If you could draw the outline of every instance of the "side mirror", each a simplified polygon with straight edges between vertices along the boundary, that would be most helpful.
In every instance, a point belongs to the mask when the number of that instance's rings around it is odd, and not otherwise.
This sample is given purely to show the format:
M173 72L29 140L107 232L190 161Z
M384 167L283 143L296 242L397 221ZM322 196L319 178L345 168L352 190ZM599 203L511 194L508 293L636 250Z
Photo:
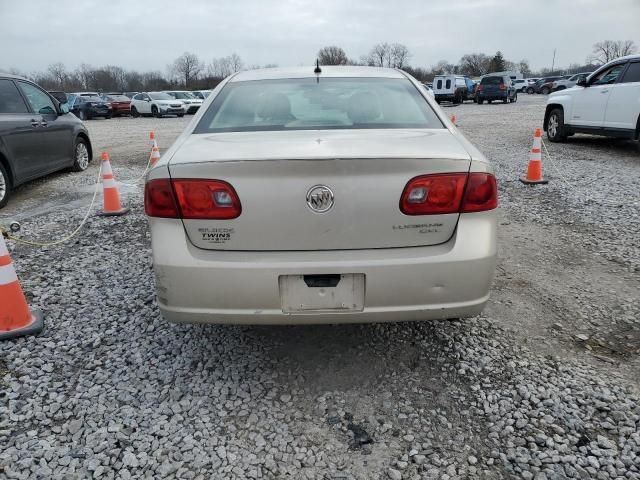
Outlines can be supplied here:
M587 87L588 86L586 78L580 78L576 83L577 86Z
M146 98L144 99L146 102L150 102L152 100L150 98Z
M63 115L69 113L69 107L68 103L62 103L64 104L59 104L59 115Z

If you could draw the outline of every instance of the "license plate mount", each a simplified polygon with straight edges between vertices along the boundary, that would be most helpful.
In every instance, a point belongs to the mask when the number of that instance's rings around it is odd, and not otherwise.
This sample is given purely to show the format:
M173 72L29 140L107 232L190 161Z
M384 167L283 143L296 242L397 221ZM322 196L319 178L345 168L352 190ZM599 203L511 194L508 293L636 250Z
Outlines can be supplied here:
M309 274L307 275L284 275L279 277L279 286L282 312L287 313L307 313L327 311L362 311L364 307L365 285L365 274Z

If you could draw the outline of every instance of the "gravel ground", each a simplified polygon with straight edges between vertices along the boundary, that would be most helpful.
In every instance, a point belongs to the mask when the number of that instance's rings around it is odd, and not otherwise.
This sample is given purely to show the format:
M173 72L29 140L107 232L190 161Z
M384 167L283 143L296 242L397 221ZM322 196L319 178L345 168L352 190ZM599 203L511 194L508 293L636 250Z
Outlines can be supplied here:
M467 105L444 108L457 116L459 127L497 166L501 206L500 257L492 300L482 316L464 321L298 327L194 326L169 324L162 319L154 302L149 239L141 205L141 187L123 187L123 194L133 213L116 218L91 217L81 235L63 246L41 249L11 245L13 259L32 306L44 310L47 328L40 336L0 343L0 478L93 478L488 479L512 478L535 479L640 479L640 313L638 181L640 158L632 143L576 136L567 145L548 144L556 169L544 160L548 186L526 187L517 180L525 169L534 128L542 121L544 97L522 95L516 105ZM21 219L26 237L49 237L70 231L82 216L92 192L94 170L80 175L63 173L21 188L1 217ZM162 149L186 126L186 119L115 119L87 122L97 151L109 147L118 179L135 178L146 159L148 129L155 129Z

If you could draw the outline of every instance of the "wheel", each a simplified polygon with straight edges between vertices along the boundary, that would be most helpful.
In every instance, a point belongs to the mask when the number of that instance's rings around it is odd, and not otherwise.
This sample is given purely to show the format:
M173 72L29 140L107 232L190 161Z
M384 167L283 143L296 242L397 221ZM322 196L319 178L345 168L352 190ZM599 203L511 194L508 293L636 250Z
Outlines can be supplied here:
M509 99L508 94L507 95L503 100L504 105L505 104L508 103Z
M138 118L140 115L136 108L137 107L132 106L130 111L130 115L135 118Z
M516 103L517 101L517 97L518 97L517 93L515 93L513 99L512 98L512 103Z
M547 126L547 138L552 142L561 142L565 141L567 136L565 132L563 109L553 109L549 115Z
M78 137L75 142L74 155L74 162L72 167L73 171L79 172L87 169L91 159L88 146L86 141L82 137Z
M11 192L11 182L8 174L2 162L0 162L0 208L4 207L8 202Z
M112 115L110 114L106 116L105 115L105 119L111 119L112 117Z
M184 117L184 114L177 114L177 117L181 118Z
M484 100L482 99L477 99L477 103L480 105L482 105L484 102Z
M82 110L81 109L78 113L78 118L83 121L87 120L87 116L85 112Z
M487 102L489 104L493 103L491 102L493 101L488 99Z
M527 93L529 94L533 94L534 92L534 91L533 87L528 87L526 90Z
M544 87L541 89L541 93L545 95L548 95L550 93L550 89L548 87Z
M161 118L161 115L157 107L154 105L153 107L152 105L151 112L152 116L159 118Z

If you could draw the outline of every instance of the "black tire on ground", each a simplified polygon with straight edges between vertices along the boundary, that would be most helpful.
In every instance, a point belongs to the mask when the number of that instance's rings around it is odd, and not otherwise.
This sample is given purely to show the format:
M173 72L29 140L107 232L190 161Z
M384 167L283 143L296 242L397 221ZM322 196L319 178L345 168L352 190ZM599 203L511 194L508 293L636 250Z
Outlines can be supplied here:
M111 119L112 117L112 115L107 115L106 114L105 119Z
M136 108L132 106L130 111L130 115L135 118L139 117L140 115Z
M184 117L184 114L177 114L177 117L181 118Z
M80 172L86 170L91 160L91 155L89 147L85 139L81 137L77 137L74 147L74 164L73 162L72 170L76 172Z
M10 179L7 171L1 161L0 164L0 208L4 207L8 202L11 195L11 179Z
M507 94L507 98L506 96L503 100L503 104L504 102L505 104L509 102L509 98Z
M487 102L489 104L493 103L491 102L493 101L488 99Z
M548 95L550 93L550 89L547 87L545 87L541 89L541 93L545 95Z
M526 90L527 93L529 94L533 94L535 91L532 87L528 87Z
M564 142L567 137L565 131L563 110L559 108L551 110L547 123L547 138L552 142Z
M482 105L484 101L483 99L477 99L477 101L476 102L480 105Z
M151 111L152 116L159 118L161 118L162 115L160 113L157 107L156 106L152 106Z

